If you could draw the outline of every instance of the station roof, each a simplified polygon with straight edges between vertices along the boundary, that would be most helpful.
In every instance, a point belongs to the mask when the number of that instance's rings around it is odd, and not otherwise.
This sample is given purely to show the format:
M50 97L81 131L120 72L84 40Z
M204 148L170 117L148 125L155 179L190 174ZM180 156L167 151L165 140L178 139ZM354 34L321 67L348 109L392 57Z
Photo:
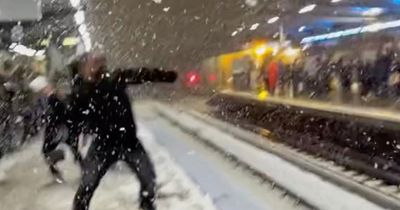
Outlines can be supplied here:
M198 0L194 1L182 0L150 0L146 1L136 0L84 0L88 2L85 8L88 21L88 26L95 48L106 52L111 57L110 61L116 65L131 65L184 66L190 66L208 57L241 49L245 43L255 39L272 39L279 31L281 25L287 37L297 43L306 37L329 33L379 22L400 20L400 0L218 0ZM50 33L60 41L77 32L72 15L76 12L68 0L42 0L42 19L35 21L22 21L26 34L22 43L33 46L39 39L48 38ZM10 30L17 22L0 22L0 32L3 45L10 44ZM310 11L299 14L300 10L314 4Z
M159 0L147 1L115 0L111 1L91 0L89 6L92 23L94 27L93 35L98 44L109 52L116 65L134 64L173 65L191 65L207 57L237 50L242 48L243 44L251 40L261 38L271 39L279 30L281 24L288 38L299 43L304 37L333 32L382 21L390 21L400 19L400 0L281 0L200 0L196 1L178 0ZM315 3L315 8L311 11L302 14L298 12L303 8ZM276 22L270 23L273 17L280 17Z

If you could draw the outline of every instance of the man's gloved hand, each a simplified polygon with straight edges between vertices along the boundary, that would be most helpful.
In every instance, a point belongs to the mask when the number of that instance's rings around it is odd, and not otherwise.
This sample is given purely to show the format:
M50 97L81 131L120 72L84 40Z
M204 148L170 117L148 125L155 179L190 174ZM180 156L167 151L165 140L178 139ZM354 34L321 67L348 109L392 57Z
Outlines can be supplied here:
M178 75L175 71L171 71L156 69L154 69L154 74L157 79L157 81L162 82L167 82L172 83L176 81L178 76Z
M41 91L46 88L49 84L49 83L46 77L42 76L39 76L37 77L29 83L29 88L33 90L35 93L36 91L36 93Z

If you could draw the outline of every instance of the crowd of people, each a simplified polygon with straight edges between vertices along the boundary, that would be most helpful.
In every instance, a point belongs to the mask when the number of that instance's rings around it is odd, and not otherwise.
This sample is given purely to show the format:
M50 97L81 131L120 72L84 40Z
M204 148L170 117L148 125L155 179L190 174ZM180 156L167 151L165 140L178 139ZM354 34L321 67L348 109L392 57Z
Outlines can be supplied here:
M40 101L35 99L34 96L28 86L30 79L34 77L35 73L28 65L16 64L10 60L6 60L3 64L0 70L0 129L0 157L6 153L17 149L20 145L25 143L29 138L29 137L37 134L43 124L43 119L45 108L45 104Z
M387 101L388 103L397 102L400 96L400 59L397 53L391 50L384 50L379 53L374 61L365 61L356 56L351 56L328 59L316 56L313 60L312 65L307 64L304 60L298 59L292 64L288 66L276 64L267 66L266 82L268 89L272 95L288 95L287 93L293 91L293 97L304 97L323 100L332 100L335 94L340 96L339 100L344 103L350 102L351 96L362 98L367 103L371 102L375 99L382 101Z

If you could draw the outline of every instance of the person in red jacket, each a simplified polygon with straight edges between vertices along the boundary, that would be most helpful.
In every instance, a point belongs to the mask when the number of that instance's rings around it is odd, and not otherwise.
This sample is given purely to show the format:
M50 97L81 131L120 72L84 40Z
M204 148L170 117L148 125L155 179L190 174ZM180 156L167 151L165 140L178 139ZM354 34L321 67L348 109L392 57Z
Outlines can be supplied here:
M274 95L276 87L277 87L278 83L279 73L279 66L277 62L273 61L271 61L267 67L268 83L269 91L271 95Z

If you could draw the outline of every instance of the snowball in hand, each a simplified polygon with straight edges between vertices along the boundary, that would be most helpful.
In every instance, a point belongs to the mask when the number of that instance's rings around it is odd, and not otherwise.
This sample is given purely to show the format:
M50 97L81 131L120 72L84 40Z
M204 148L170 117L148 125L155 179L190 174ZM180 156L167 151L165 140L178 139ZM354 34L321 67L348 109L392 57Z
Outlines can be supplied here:
M29 89L30 87L34 92L38 92L42 90L47 86L49 85L49 84L46 77L42 76L40 76L36 77L29 85Z

